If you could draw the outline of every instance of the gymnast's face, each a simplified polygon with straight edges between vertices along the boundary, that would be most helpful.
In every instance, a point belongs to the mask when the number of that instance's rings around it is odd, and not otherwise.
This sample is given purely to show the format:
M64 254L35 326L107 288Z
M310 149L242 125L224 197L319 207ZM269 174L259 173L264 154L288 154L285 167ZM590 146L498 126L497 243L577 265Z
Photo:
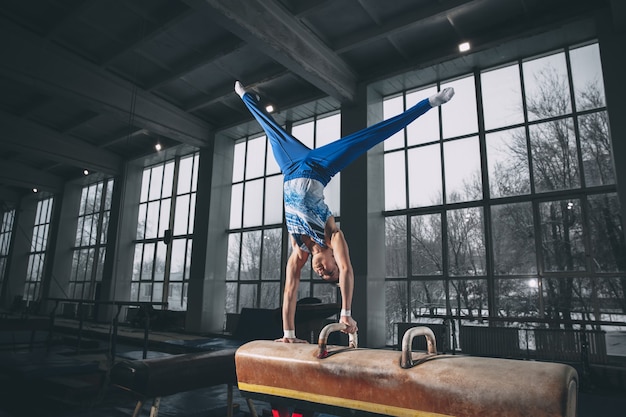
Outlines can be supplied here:
M328 249L321 252L317 253L312 256L312 268L320 277L326 281L331 282L337 282L339 279L339 269L337 264L334 258L332 250Z

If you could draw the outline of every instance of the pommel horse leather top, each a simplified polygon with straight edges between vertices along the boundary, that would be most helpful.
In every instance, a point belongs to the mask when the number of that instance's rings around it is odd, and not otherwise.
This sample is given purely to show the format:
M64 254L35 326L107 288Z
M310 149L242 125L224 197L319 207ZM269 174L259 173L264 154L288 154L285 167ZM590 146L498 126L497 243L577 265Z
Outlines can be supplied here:
M235 354L235 360L239 389L244 396L261 399L277 404L297 404L339 415L351 415L355 411L402 417L406 416L427 417L455 416L460 417L575 417L579 379L576 370L568 365L554 363L447 355L437 355L432 330L417 326L407 331L402 352L378 349L347 348L327 346L320 335L320 345L278 343L270 341L252 341L240 347ZM409 352L415 334L428 336L430 353ZM324 348L329 354L319 355Z

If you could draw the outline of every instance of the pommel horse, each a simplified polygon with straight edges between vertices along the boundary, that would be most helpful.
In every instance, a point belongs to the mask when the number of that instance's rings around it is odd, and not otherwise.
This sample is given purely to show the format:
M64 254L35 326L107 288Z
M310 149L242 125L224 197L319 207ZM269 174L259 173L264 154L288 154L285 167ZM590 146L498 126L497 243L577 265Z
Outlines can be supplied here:
M327 346L327 337L330 332L343 329L344 324L334 323L321 330L318 345L277 343L272 341L252 341L238 348L235 354L238 388L244 397L272 403L274 417L292 417L320 412L349 417L373 415L427 417L576 417L578 378L576 370L568 365L544 362L437 354L435 336L428 327L413 327L403 335L402 352L388 350L358 348L356 336L350 340L348 347ZM411 352L412 341L415 336L426 336L429 352Z

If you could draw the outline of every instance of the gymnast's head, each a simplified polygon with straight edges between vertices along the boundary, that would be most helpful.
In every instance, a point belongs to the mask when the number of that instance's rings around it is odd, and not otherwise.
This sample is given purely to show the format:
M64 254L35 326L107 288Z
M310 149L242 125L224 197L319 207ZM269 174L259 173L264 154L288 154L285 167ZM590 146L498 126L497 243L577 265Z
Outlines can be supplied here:
M337 283L339 280L339 268L334 258L332 249L326 247L325 249L312 255L312 268L324 281L331 283Z

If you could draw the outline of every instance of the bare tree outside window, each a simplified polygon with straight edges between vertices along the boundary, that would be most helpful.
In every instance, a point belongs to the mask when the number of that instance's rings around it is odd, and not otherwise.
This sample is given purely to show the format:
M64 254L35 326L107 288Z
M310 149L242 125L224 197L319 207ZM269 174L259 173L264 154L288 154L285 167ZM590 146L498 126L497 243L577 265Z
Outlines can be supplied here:
M449 313L468 318L487 317L490 313L502 317L545 317L553 319L623 320L626 313L626 246L615 180L598 45L590 44L480 72L484 128L475 139L472 129L444 125L453 121L454 106L444 108L443 132L462 132L463 136L406 148L406 158L399 141L386 149L385 164L392 162L394 167L385 170L385 175L403 175L397 182L385 177L385 186L391 185L391 194L386 193L386 210L393 210L386 219L387 273L387 334L391 336L396 322L410 320L421 315ZM439 178L443 179L444 198L436 199ZM417 159L429 147L439 150L422 159ZM396 107L403 103L402 96L395 95L392 99ZM473 96L468 83L461 82L462 90ZM493 288L494 293L490 298L487 288ZM491 298L497 305L488 306Z
M530 181L530 175L528 159L528 147L526 146L524 129L520 127L486 134L486 144L490 194L492 198L513 196L529 194L531 192Z
M622 272L626 271L626 257L624 256L626 248L619 211L619 201L616 193L592 195L588 197L590 227L588 232L591 234L592 248L592 269L598 272Z
M407 265L407 247L406 224L406 217L401 216L389 217L385 219L385 246L386 254L385 258L386 270L386 277L405 277Z
M611 154L611 147L608 124L608 117L605 111L601 111L579 116L578 122L581 140L581 148L584 172L585 176L585 182L587 187L611 184L615 184L615 179ZM598 88L590 85L591 95L582 96L588 98L593 98L596 104L599 105L600 99Z
M407 280L389 280L385 282L385 311L387 324L386 329L386 337L387 343L394 343L395 329L395 323L410 321L410 311L407 302L408 285Z
M474 276L486 274L484 232L482 210L478 208L470 208L466 209L451 210L447 212L448 249L449 267L449 274L452 276Z
M239 278L242 280L257 280L260 275L261 244L262 232L260 231L253 231L251 232L244 232L242 236L242 240Z
M571 199L539 203L542 235L542 253L545 271L578 271L585 270L585 253L583 243L582 215L580 201Z
M491 214L493 242L494 274L499 276L529 274L537 274L534 223L534 219L531 202L521 202L521 203L497 205L492 207Z
M469 318L479 318L488 316L487 281L483 279L479 280L465 280L450 280L450 305L452 314Z
M516 317L540 317L540 297L537 278L504 278L495 280L495 292L496 308L498 316L511 318Z
M443 274L442 244L441 225L441 217L439 213L429 215L411 216L411 255L412 275L439 275Z
M438 315L443 315L447 313L446 302L446 297L444 281L438 280L423 280L411 282L411 311L412 317L418 317L425 314Z

